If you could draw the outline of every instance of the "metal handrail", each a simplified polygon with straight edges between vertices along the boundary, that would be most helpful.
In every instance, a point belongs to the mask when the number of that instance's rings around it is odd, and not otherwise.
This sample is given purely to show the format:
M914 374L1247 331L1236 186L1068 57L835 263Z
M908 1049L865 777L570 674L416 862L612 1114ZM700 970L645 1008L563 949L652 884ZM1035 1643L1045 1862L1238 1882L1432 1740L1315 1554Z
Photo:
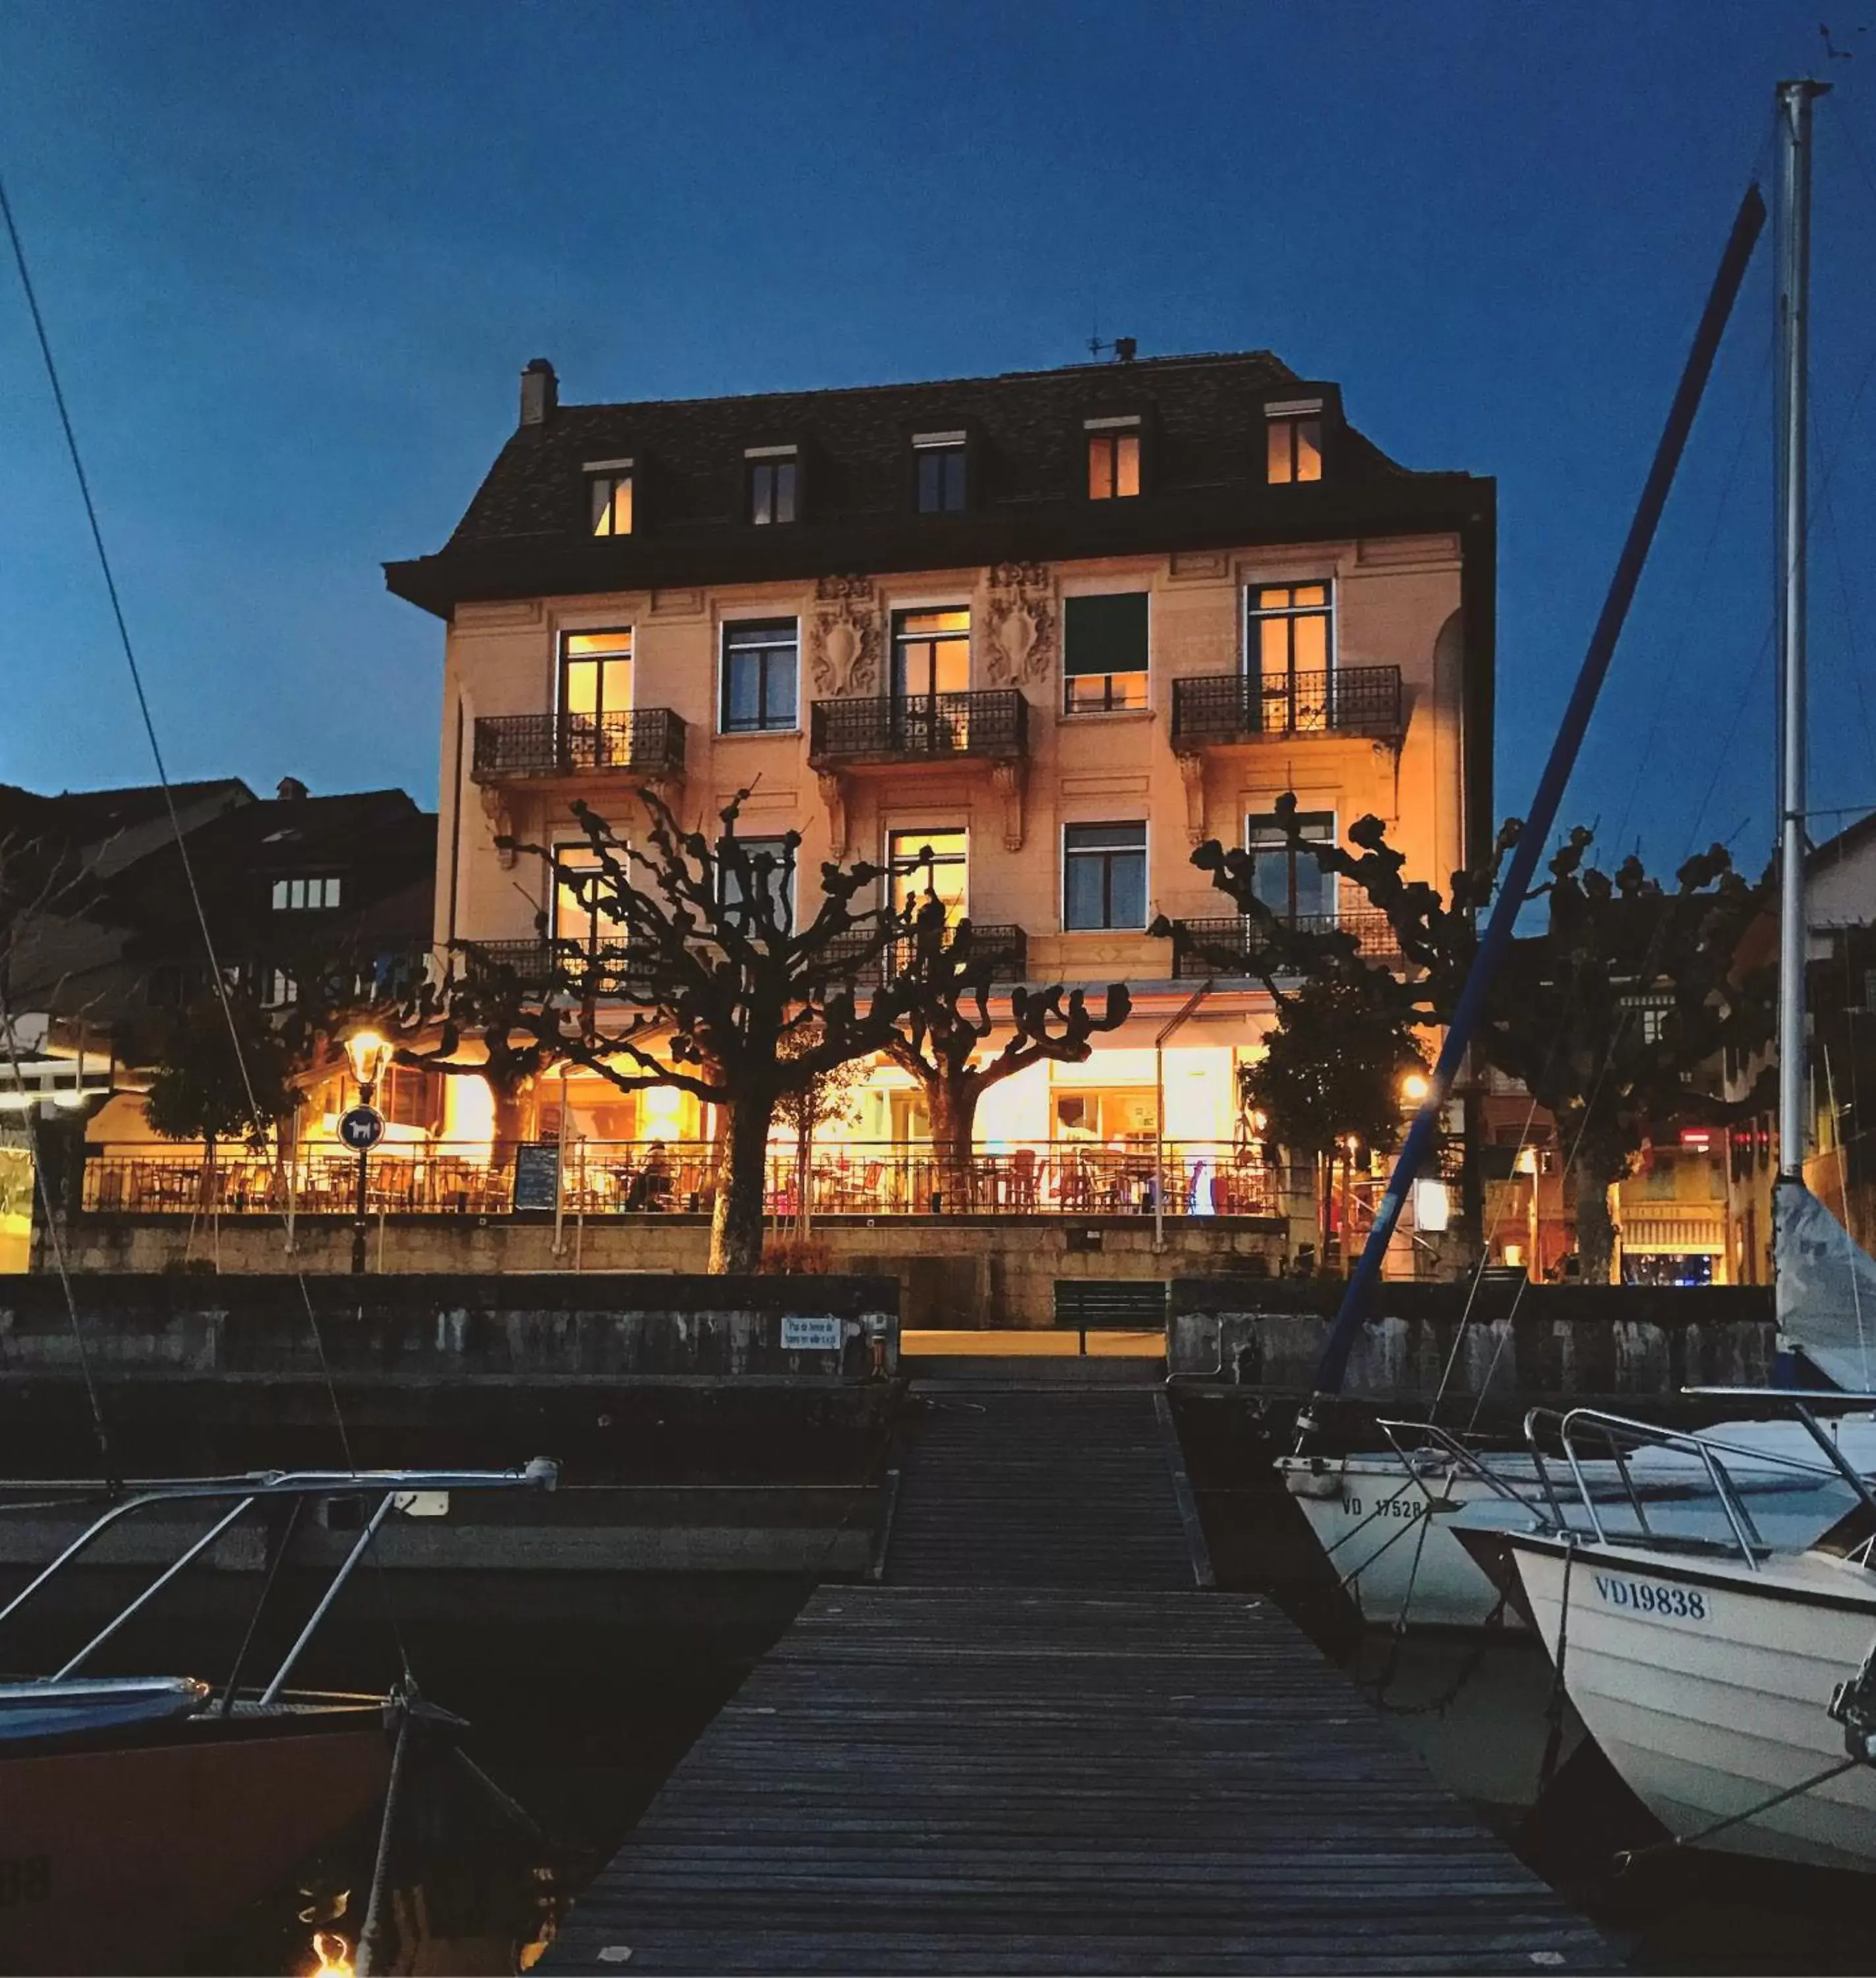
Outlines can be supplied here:
M1725 1457L1779 1467L1798 1475L1848 1481L1864 1503L1876 1509L1869 1488L1831 1447L1813 1420L1806 1424L1828 1460L1816 1464L1780 1451L1752 1447L1709 1435L1643 1422L1592 1408L1574 1408L1561 1414L1534 1408L1525 1417L1525 1435L1541 1474L1545 1468L1538 1433L1544 1424L1552 1422L1597 1543L1611 1543L1597 1508L1577 1447L1577 1438L1589 1434L1600 1437L1616 1461L1646 1536L1652 1536L1627 1472L1624 1448L1661 1447L1697 1457L1724 1513L1741 1558L1750 1570L1759 1571L1759 1556L1768 1549L1737 1485L1724 1464ZM1745 1390L1755 1398L1791 1399L1787 1396ZM1802 1403L1796 1407L1797 1419L1806 1419Z
M1543 1517L1543 1507L1525 1497L1508 1482L1493 1472L1475 1451L1467 1447L1452 1431L1432 1422L1379 1419L1377 1424L1416 1482L1420 1480L1410 1452L1402 1448L1395 1432L1415 1432L1432 1441L1436 1448L1501 1497ZM1562 1529L1564 1522L1559 1513L1554 1521Z
M523 1488L553 1490L559 1482L559 1466L548 1459L536 1458L519 1470L402 1470L257 1472L222 1479L191 1479L141 1491L107 1509L0 1609L0 1626L14 1616L62 1570L125 1518L157 1504L240 1500L116 1615L105 1629L48 1681L66 1678L188 1565L204 1552L256 1503L264 1499L323 1497L383 1491L383 1500L366 1530L371 1536L399 1496L426 1490L461 1491ZM274 1694L364 1550L362 1541L351 1553L270 1689Z

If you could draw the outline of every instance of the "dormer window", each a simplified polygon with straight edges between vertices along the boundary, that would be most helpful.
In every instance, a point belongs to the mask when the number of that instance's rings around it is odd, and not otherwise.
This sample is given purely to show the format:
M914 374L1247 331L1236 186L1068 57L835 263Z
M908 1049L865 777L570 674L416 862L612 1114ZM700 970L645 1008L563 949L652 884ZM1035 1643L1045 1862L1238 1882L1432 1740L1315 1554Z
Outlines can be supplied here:
M916 468L916 505L920 514L962 512L966 506L968 435L962 429L946 432L913 434L912 441Z
M624 537L632 534L634 461L625 458L585 463L584 471L588 477L590 532L595 538Z
M335 876L284 878L273 882L270 896L274 911L325 911L338 908L341 903L341 878Z
M798 448L792 445L752 448L745 450L748 519L751 524L763 525L792 522L797 517L799 481Z
M1270 485L1319 481L1323 477L1322 433L1323 401L1313 399L1267 405L1267 482Z
M1088 419L1084 422L1087 442L1088 499L1098 501L1134 498L1141 492L1141 420L1138 415Z

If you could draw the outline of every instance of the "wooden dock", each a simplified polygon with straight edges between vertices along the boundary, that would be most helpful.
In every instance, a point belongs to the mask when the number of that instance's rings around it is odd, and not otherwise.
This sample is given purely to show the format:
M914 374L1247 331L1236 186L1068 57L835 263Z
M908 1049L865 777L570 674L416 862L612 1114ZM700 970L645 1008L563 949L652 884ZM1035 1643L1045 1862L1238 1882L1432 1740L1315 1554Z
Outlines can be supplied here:
M1151 1390L1006 1394L958 1390L931 1394L924 1435L907 1470L884 1586L824 1587L679 1768L616 1857L571 1913L542 1968L566 1972L1371 1972L1607 1970L1609 1949L1551 1890L1481 1830L1288 1619L1267 1601L1198 1590L1163 1421Z

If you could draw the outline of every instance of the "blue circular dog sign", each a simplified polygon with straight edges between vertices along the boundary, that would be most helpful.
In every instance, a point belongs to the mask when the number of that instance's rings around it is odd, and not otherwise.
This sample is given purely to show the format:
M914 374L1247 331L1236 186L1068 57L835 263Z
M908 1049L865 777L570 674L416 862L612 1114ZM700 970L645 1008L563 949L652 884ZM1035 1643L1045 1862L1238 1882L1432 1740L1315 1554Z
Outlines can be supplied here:
M355 1152L368 1152L378 1143L384 1136L385 1123L382 1115L374 1108L359 1104L345 1113L338 1123L339 1136L348 1148Z

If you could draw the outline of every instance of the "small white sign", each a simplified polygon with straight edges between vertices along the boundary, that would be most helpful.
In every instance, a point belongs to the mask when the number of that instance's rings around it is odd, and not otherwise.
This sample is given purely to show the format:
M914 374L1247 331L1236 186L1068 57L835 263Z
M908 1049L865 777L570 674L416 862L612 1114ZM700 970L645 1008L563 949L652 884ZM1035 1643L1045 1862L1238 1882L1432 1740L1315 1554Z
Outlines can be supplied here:
M840 1351L841 1345L841 1328L839 1320L831 1316L789 1315L782 1318L782 1346L784 1351Z

